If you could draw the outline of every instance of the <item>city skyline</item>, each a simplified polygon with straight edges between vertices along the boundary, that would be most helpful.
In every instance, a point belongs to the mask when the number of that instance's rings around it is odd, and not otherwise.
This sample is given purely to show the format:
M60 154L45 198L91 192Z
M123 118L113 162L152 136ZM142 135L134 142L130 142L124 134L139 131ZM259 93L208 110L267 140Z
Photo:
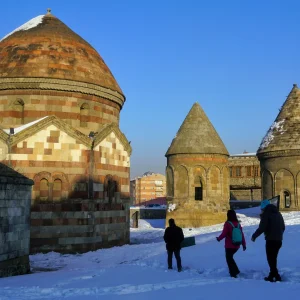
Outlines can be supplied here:
M298 71L299 63L297 52L299 42L295 37L297 33L297 15L300 5L297 1L271 1L244 3L238 1L205 3L196 1L154 1L142 3L138 1L112 1L108 2L88 1L81 3L66 1L62 2L56 1L30 1L26 3L4 3L0 39L27 21L46 12L48 7L52 8L52 13L62 20L72 29L89 42L100 54L115 77L127 99L120 115L120 128L131 142L133 150L131 158L131 179L148 171L165 174L166 161L165 154L184 119L195 102L199 103L222 139L230 154L241 153L245 150L249 152L256 152L262 139L275 119L294 83L300 83Z

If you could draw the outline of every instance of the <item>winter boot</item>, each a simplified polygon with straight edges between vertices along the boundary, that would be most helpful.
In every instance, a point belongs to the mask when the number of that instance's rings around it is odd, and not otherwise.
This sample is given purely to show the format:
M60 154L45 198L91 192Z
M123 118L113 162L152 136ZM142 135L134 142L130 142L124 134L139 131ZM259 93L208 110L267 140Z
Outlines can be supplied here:
M281 277L278 273L277 275L276 273L275 278L276 283L278 280L278 282L282 281Z
M269 276L264 278L265 281L274 282L275 282L274 279L275 276L274 275L270 273Z

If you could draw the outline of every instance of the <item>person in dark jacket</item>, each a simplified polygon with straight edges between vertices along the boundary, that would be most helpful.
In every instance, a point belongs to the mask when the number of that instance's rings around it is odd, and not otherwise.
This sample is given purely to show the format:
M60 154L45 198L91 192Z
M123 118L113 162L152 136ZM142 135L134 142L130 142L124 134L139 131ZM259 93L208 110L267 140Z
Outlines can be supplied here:
M235 227L239 226L240 229L242 234L242 244L244 252L246 249L246 243L243 231L241 226L238 221L235 210L228 210L227 215L227 220L224 224L223 230L220 236L216 238L218 242L225 238L225 249L226 261L228 266L229 272L231 277L236 278L237 278L237 276L240 272L238 267L233 257L235 253L239 250L240 246L233 243L232 238L233 225Z
M277 259L279 251L282 245L283 235L285 228L285 224L282 216L277 207L271 204L269 200L263 200L261 203L261 209L262 211L260 223L258 228L252 236L251 241L255 242L256 238L260 236L264 232L266 243L266 254L268 263L270 268L270 272L268 277L265 277L265 280L272 282L277 281L281 281L281 277L278 272L277 265Z
M166 243L166 247L168 255L168 269L172 269L172 262L173 252L174 254L177 262L177 266L178 272L181 272L182 270L181 258L180 255L181 243L184 239L183 231L180 227L176 226L175 221L174 219L169 219L169 226L165 231L164 236L164 240Z

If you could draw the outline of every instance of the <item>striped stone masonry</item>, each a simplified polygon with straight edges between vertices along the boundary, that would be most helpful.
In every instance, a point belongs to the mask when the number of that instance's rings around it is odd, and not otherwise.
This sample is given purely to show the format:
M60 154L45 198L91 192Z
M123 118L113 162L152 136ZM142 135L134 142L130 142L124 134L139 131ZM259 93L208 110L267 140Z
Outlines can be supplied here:
M32 180L30 180L11 169L1 164L0 165L0 218L1 222L0 229L0 277L25 274L30 271L29 260L30 228L30 209Z
M62 253L68 253L85 252L113 246L120 246L129 243L129 201L121 200L118 196L112 200L116 203L103 202L103 200L84 200L62 203L43 204L41 203L32 205L31 222L31 253L41 252L56 251Z

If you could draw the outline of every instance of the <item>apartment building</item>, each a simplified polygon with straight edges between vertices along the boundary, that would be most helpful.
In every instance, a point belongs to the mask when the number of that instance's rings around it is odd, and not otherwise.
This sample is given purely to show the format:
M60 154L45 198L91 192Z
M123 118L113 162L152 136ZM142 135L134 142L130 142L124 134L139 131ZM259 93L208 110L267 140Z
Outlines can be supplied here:
M165 199L166 193L166 177L163 175L158 173L146 172L141 176L134 179L130 181L130 193L131 203L134 205L143 205L148 203L154 203L156 200L158 204L163 204L161 199Z

